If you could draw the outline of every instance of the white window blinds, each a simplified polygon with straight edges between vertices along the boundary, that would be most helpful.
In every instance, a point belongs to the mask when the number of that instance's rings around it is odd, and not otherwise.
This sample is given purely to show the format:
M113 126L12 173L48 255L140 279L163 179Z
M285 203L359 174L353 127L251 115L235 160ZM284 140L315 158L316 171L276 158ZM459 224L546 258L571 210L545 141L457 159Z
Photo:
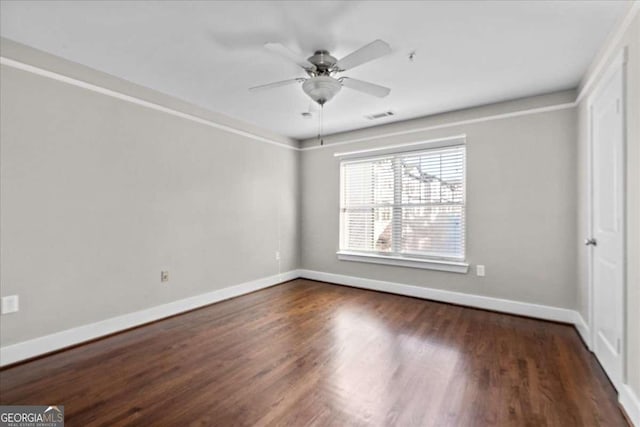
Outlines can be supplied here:
M384 156L341 162L341 172L340 251L375 253L381 255L415 257L456 260L465 260L465 146L457 146L392 154Z

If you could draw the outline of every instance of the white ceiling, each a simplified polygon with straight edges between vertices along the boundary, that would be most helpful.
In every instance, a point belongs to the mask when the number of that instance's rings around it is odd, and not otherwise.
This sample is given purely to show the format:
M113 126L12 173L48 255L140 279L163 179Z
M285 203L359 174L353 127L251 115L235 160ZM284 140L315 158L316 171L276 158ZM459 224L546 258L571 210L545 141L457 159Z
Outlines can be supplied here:
M390 96L381 100L345 88L325 108L325 130L327 134L520 97L576 87L589 64L611 30L629 6L627 2L605 1L492 1L425 2L377 1L362 2L190 1L45 1L1 1L0 35L10 39L285 135L300 139L316 135L319 121L300 116L311 104L299 86L288 86L253 95L246 90L251 86L305 75L298 67L262 48L264 42L280 42L308 56L316 49L326 48L339 58L377 38L390 42L395 53L344 74L392 88ZM396 116L376 121L365 120L364 115L392 109ZM414 62L408 61L408 53L413 50L417 52Z

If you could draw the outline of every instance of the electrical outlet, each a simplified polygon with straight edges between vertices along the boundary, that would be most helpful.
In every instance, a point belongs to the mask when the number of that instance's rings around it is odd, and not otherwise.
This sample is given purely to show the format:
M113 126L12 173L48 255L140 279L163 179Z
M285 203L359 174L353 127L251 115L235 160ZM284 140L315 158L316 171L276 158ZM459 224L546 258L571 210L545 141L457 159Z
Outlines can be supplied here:
M168 282L169 280L169 272L167 271L161 271L161 282Z
M477 276L482 277L486 276L485 275L485 266L483 265L477 265L476 268L476 272Z
M280 260L280 253L281 252L277 251L275 253L275 260Z
M10 296L2 297L1 302L1 310L2 314L6 314L13 313L19 311L19 299L18 295L12 295Z

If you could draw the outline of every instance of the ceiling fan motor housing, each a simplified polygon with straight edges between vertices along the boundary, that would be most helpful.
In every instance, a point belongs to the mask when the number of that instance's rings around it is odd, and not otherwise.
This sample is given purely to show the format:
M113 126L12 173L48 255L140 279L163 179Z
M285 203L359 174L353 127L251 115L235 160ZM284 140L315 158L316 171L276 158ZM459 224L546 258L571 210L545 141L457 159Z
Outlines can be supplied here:
M340 82L334 78L327 76L319 76L315 77L312 77L303 82L302 89L312 100L321 105L323 105L334 97L340 90L342 86Z
M336 58L329 54L329 52L325 50L318 50L311 56L307 60L316 67L314 71L316 75L328 75L332 72L334 67L337 62Z

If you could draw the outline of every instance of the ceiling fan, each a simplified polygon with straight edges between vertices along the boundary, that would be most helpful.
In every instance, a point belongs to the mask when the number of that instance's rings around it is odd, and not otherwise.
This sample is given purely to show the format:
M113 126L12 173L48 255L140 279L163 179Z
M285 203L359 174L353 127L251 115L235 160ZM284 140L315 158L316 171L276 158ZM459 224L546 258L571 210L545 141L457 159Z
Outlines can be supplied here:
M338 75L343 72L350 70L358 66L391 53L389 44L381 40L375 40L339 60L334 57L326 50L318 50L312 55L306 59L279 43L266 43L265 48L297 64L307 73L308 77L300 77L252 87L248 91L255 92L270 89L297 83L302 84L302 89L313 101L322 106L336 95L343 86L355 90L377 97L385 97L390 93L390 89L386 87L364 81Z

